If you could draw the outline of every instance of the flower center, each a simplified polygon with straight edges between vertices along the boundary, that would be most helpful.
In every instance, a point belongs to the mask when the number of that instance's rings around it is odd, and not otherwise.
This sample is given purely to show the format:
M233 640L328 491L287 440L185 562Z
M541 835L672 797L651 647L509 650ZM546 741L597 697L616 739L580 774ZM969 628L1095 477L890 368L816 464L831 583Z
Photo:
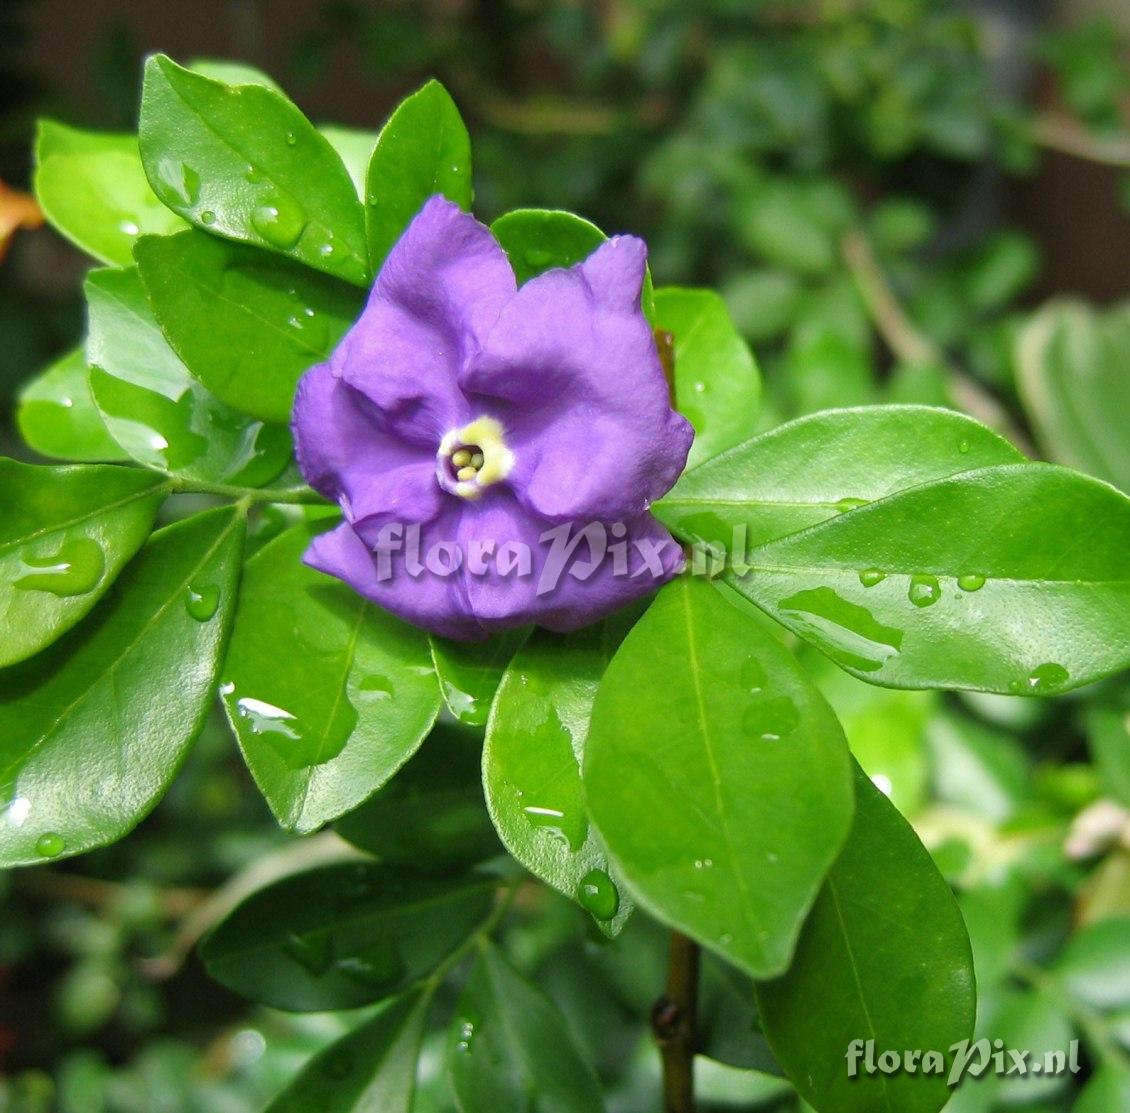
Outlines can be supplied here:
M443 438L437 452L436 477L441 487L451 493L467 499L477 499L485 488L505 478L514 466L514 455L506 444L502 424L493 418L485 415L460 428L449 431Z

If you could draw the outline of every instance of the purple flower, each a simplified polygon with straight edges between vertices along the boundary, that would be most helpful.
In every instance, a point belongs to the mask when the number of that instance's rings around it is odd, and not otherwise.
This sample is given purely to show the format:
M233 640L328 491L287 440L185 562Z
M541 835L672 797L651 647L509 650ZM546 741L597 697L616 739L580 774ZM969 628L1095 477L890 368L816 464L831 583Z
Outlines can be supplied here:
M548 271L518 288L507 257L487 228L438 195L425 204L386 259L362 315L326 363L311 368L299 383L293 421L299 464L309 484L342 507L345 522L312 541L305 562L344 581L385 609L434 632L465 639L532 622L563 632L591 623L670 579L683 564L679 546L649 512L650 503L668 491L683 468L693 435L691 425L672 409L653 334L639 307L647 248L633 236L613 237L577 266Z

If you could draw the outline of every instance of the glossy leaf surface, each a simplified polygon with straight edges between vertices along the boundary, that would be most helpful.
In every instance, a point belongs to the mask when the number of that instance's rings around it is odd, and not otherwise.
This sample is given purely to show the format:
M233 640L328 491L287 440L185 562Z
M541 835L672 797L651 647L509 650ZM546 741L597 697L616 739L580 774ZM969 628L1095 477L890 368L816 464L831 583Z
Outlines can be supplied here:
M32 661L0 672L0 790L6 803L0 824L0 864L27 864L81 852L120 839L148 813L168 785L201 724L212 697L237 579L243 530L243 517L231 509L219 509L182 521L155 534L84 624Z
M201 955L210 975L233 991L265 1004L295 1012L358 1007L391 996L424 977L476 931L489 914L493 901L491 879L472 875L446 879L424 877L383 864L356 862L329 865L293 875L257 891L234 910L201 944Z
M690 420L696 431L688 461L689 467L715 456L754 435L760 392L760 375L750 349L737 331L721 297L711 290L666 287L655 290L655 326L672 334L674 339L675 396L678 409Z
M0 513L0 613L3 617L0 645L0 668L22 660L48 645L84 617L111 586L119 572L145 541L157 510L169 488L158 476L135 469L99 466L53 468L23 464L0 458L0 489L5 493Z
M598 690L585 752L584 783L591 815L627 888L646 909L757 976L775 975L786 967L804 917L849 828L852 793L847 745L835 716L791 655L734 601L709 582L685 578L666 586L617 651ZM662 698L640 700L645 692L662 693Z
M260 83L228 84L182 68L163 55L155 55L145 65L139 136L144 169L156 193L168 207L205 231L285 254L315 269L364 286L370 278L362 208L350 177L337 153L290 100Z
M138 271L155 316L172 347L192 373L217 398L239 412L282 424L289 422L297 380L311 366L326 359L361 310L362 297L355 288L253 248L190 231L177 236L142 238L135 249Z
M291 438L285 426L265 424L235 411L214 397L188 370L168 344L153 315L136 269L94 271L85 282L90 318L87 357L91 365L91 394L113 439L134 459L145 466L194 479L250 486L264 485L280 473L291 455Z
M129 458L108 433L90 393L89 371L84 350L80 348L68 353L27 383L20 392L16 420L22 437L29 446L42 455L70 461L121 461Z
M911 405L831 410L800 418L759 436L685 473L654 510L661 520L688 540L733 544L735 528L745 532L739 540L752 547L834 517L902 489L979 467L1023 461L1019 452L987 427L952 411Z
M750 572L733 580L739 590L849 671L875 683L896 687L965 688L1011 694L1048 695L1084 684L1130 665L1130 499L1106 484L1052 465L1025 464L987 468L916 487L760 548L749 555Z
M267 1113L411 1113L419 1052L430 999L416 990L392 1000L373 1017L314 1056L293 1082L267 1106Z
M520 975L494 947L485 944L459 998L452 1027L450 1068L453 1089L459 1113L481 1113L522 1109L532 1113L600 1113L605 1107L594 1069L579 1053L559 1008L547 997Z
M440 193L464 209L470 209L472 198L470 140L456 105L442 84L433 80L400 103L380 133L368 167L366 182L366 220L370 255L376 269L412 219L430 197Z
M230 649L223 670L223 703L252 775L281 824L305 833L351 810L381 787L413 755L433 724L441 703L425 634L373 606L345 585L301 564L302 555L319 526L298 525L272 541L247 562Z
M588 817L581 768L593 705L602 674L627 630L628 622L616 617L565 637L538 630L518 653L503 679L487 731L483 759L483 777L491 818L510 852L537 876L582 905L606 931L619 931L632 907L612 877L608 857Z
M858 1076L850 1078L844 1058L853 1040L875 1040L874 1051L918 1049L943 1051L972 1034L975 1009L973 964L968 938L954 897L923 846L893 806L857 766L855 818L847 842L829 874L800 937L792 965L784 976L756 987L762 1026L776 1055L799 1091L817 1110L839 1113L937 1113L951 1097L944 1075L865 1073L861 1061Z
M138 234L168 234L184 227L182 219L160 202L149 185L143 169L136 136L85 131L44 119L39 126L36 148L35 194L49 222L71 241L104 264L128 267L132 262L132 249Z

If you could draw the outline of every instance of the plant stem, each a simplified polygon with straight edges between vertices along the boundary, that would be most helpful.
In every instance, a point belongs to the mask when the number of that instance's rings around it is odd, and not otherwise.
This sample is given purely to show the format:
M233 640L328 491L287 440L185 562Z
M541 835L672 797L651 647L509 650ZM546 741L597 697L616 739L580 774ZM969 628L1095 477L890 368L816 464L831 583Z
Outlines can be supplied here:
M1030 137L1039 145L1049 150L1112 167L1130 168L1130 136L1124 133L1107 135L1089 131L1074 118L1060 113L1046 113L1035 118L1030 125Z
M678 931L672 930L669 937L669 953L666 991L653 1007L651 1019L653 1032L660 1050L663 1070L664 1113L695 1113L694 1083L694 1057L697 1039L696 1020L700 959L699 945Z
M940 367L946 372L952 399L959 408L1004 436L1028 456L1035 457L1037 452L1002 405L971 376L955 365L935 341L920 331L897 298L865 233L859 228L846 232L841 244L842 255L877 330L896 359L911 366L929 364Z
M172 490L176 493L193 493L213 495L234 499L250 504L255 503L269 503L299 505L326 505L326 500L311 489L291 489L249 488L205 481L176 478L172 480Z

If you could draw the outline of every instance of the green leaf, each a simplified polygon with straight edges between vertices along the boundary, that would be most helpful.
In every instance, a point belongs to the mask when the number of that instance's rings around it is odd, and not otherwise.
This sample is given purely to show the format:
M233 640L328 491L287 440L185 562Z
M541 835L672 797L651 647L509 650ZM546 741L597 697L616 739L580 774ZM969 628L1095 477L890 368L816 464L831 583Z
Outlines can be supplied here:
M142 238L135 249L138 271L153 312L171 346L192 373L216 398L237 410L266 421L289 422L297 380L311 365L326 360L361 310L363 298L357 289L251 247L220 240L191 230L179 236Z
M471 146L467 131L455 103L441 83L431 80L399 105L380 132L368 168L366 182L366 219L369 251L375 270L424 203L434 194L442 194L465 210L470 208L473 197L471 178Z
M610 619L565 637L537 630L515 657L500 686L487 730L483 759L483 779L492 820L509 852L535 875L585 907L608 934L618 932L632 911L632 902L620 893L600 839L589 823L581 774L582 758L598 684L628 625L623 619Z
M46 217L55 228L84 251L109 265L130 266L133 243L140 233L167 234L184 227L183 221L160 202L145 177L136 136L84 131L43 119L39 124L36 146L35 194Z
M244 517L226 507L198 515L156 532L84 625L33 660L0 673L0 796L8 802L0 826L0 864L11 866L75 854L119 839L146 815L165 790L200 727L212 697L238 573Z
M826 411L791 421L683 474L672 491L655 506L655 512L665 524L690 541L732 543L735 530L745 530L740 550L792 533L908 487L980 467L1022 461L1023 456L999 436L973 420L953 411L915 406L878 406Z
M852 794L847 744L833 713L794 659L759 623L711 583L685 578L666 586L614 656L598 691L585 752L584 781L590 813L627 888L645 909L757 976L778 974L787 964L804 917L851 824ZM662 699L640 701L640 692L662 692Z
M1104 483L1048 464L1021 464L985 468L899 492L862 509L765 545L748 556L749 572L733 578L737 589L854 675L888 687L964 688L1014 694L1047 695L1079 686L1130 665L1130 586L1125 557L1130 548L1130 499Z
M153 315L136 269L93 271L85 284L90 316L87 357L91 365L90 390L110 435L136 462L191 479L251 486L263 486L283 470L291 454L291 439L286 427L266 424L234 411L217 399L191 374L169 346Z
M857 766L855 819L845 846L829 874L802 933L792 965L784 976L756 987L762 1025L775 1054L803 1097L818 1109L846 1113L936 1113L951 1097L944 1075L902 1073L849 1076L844 1059L853 1041L875 1040L875 1056L886 1050L946 1050L972 1033L976 1006L972 954L956 901L920 841L892 805Z
M364 202L368 167L379 136L377 132L343 127L335 125L320 125L319 130L335 150L346 168L359 199Z
M230 85L181 68L164 55L154 55L146 63L142 94L139 137L144 169L156 193L168 207L205 231L282 253L313 268L365 286L370 278L362 208L348 174L335 150L291 101L259 83Z
M390 997L423 978L468 939L485 922L493 903L491 878L473 875L439 879L377 863L353 862L325 866L287 877L258 891L242 903L201 943L200 954L210 975L231 990L262 1003L297 1012L352 1008Z
M268 1113L411 1113L420 1048L431 997L416 989L383 1005L378 1013L313 1057L294 1080L266 1107Z
M1130 438L1126 437L1125 414L1130 411L1130 376L1126 375L1125 354L1130 343L1130 305L1122 305L1101 315L1081 301L1061 300L1050 303L1033 316L1021 333L1016 346L1017 381L1024 407L1034 426L1042 447L1057 461L1085 471L1130 492Z
M1090 1078L1072 1109L1072 1113L1111 1113L1115 1110L1130 1108L1130 1067L1116 1061L1107 1061Z
M223 702L251 773L281 825L307 833L351 810L374 793L412 756L428 733L439 711L440 695L430 661L426 635L372 605L349 587L305 566L300 560L313 535L334 522L293 526L258 552L247 564L230 648L223 670Z
M255 84L263 86L285 96L283 89L270 76L259 69L243 62L214 58L195 58L188 63L187 69L208 78L231 85Z
M28 465L0 458L0 489L6 493L0 515L0 614L4 615L0 643L0 667L11 665L41 650L81 620L112 585L118 574L146 539L158 508L168 492L168 485L157 476L134 469L107 466L53 467Z
M1130 807L1130 710L1124 711L1096 704L1086 708L1084 715L1084 720L1090 752L1105 792L1125 807Z
M1130 1007L1130 952L1125 944L1130 935L1130 917L1122 916L1103 919L1085 927L1073 936L1055 963L1054 970L1069 994L1077 1001L1100 1010Z
M1021 807L1029 793L1030 773L1028 758L1023 746L1011 735L994 729L972 718L943 710L936 714L928 725L927 736L934 773L934 795L941 800L966 809L997 823L1010 819Z
M751 352L735 328L722 299L711 290L667 287L655 291L655 326L674 335L675 371L675 395L679 410L691 421L696 433L689 460L692 465L717 454L754 434L760 391L760 375Z
M456 719L472 726L484 726L487 720L493 699L508 665L530 633L529 627L497 634L484 642L467 643L434 636L430 639L432 656L447 708Z
M596 225L572 213L561 210L519 209L507 213L492 222L491 232L507 254L519 285L551 268L571 266L584 260L608 238Z
M416 753L394 778L363 804L335 822L334 828L342 837L388 863L440 871L474 865L502 852L485 807L481 774L481 736L439 722Z
M88 367L84 351L80 347L66 354L24 386L20 393L16 419L22 437L29 446L42 455L71 461L119 461L129 459L108 433L90 393Z
M606 1108L593 1067L579 1052L558 1006L517 972L493 946L485 944L458 1001L452 1026L450 1069L455 1100L460 1113L498 1113L503 1110L529 1109L557 1113L600 1113Z

